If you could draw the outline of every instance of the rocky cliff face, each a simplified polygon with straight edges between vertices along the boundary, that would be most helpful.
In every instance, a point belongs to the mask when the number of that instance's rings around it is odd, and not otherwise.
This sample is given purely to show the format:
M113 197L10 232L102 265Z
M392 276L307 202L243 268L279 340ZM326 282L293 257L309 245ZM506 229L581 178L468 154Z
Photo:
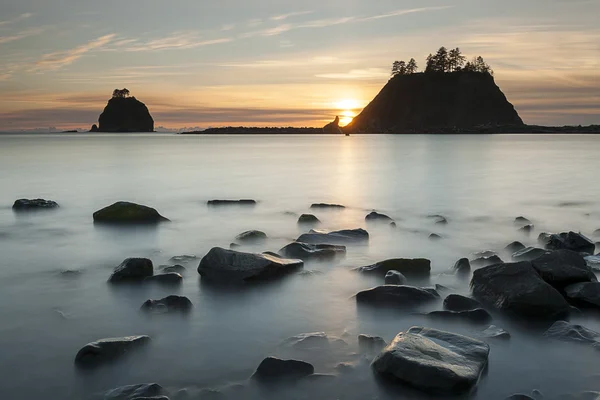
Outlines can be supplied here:
M454 72L452 73L419 73L408 75L399 75L392 78L372 101L344 130L349 131L374 133L381 132L396 133L426 131L438 128L446 130L456 128L457 130L485 125L505 125L522 126L523 122L514 108L496 84L492 75L476 72Z
M102 132L154 132L154 122L145 104L139 101L134 97L127 97L123 98L113 97L109 101L103 112L99 118L99 125L97 131Z

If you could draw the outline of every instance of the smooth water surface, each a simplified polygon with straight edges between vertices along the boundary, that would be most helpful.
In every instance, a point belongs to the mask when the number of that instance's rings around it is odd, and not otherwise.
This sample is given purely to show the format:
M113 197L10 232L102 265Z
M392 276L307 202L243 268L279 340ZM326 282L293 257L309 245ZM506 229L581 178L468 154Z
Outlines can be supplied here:
M591 235L600 225L600 185L596 184L600 161L600 137L579 135L399 136L208 136L79 134L75 135L1 135L0 143L0 389L6 399L79 399L125 384L156 382L172 390L214 388L233 398L346 399L429 398L422 394L386 385L376 380L357 349L357 334L381 335L389 342L397 333L415 325L427 325L477 337L480 327L433 322L413 313L357 308L353 294L382 282L353 272L351 268L394 257L425 257L432 260L432 278L423 285L444 284L457 293L469 293L468 283L446 273L458 258L483 250L500 250L515 239L533 245L539 232L575 230ZM295 275L263 285L240 288L217 288L202 282L196 270L200 258L214 246L228 247L238 233L254 228L266 232L270 240L247 251L276 251L306 231L295 223L314 201L345 204L344 211L315 211L325 229L366 227L372 236L368 245L349 247L347 257L339 262L304 265L315 274ZM549 395L585 390L599 390L600 354L584 346L546 341L541 335L545 327L524 326L496 315L494 323L512 332L510 342L491 341L490 365L472 398L494 399L537 389ZM157 267L182 254L198 256L188 264L182 287L111 287L105 282L114 267L127 257L149 257ZM270 391L240 387L268 355L301 358L314 364L317 372L338 375ZM73 359L80 347L96 339L145 333L154 339L148 348L102 368L84 372L74 368ZM120 199L153 206L172 221L155 228L119 229L94 226L91 213ZM320 331L347 341L348 346L328 352L295 352L283 349L278 345L291 335ZM138 311L144 300L170 294L187 295L195 305L189 316L143 315ZM16 214L10 209L15 198L51 198L62 206L56 211ZM259 202L255 208L208 208L206 200L252 198ZM398 228L366 224L363 217L374 208L395 218ZM534 221L535 230L529 237L518 231L512 221L521 214ZM600 318L587 312L574 320L600 331ZM442 214L450 220L447 226L435 225L429 214ZM352 372L341 372L335 366L343 361L357 366ZM434 232L444 237L435 243L427 237ZM440 309L442 304L432 304L427 310Z

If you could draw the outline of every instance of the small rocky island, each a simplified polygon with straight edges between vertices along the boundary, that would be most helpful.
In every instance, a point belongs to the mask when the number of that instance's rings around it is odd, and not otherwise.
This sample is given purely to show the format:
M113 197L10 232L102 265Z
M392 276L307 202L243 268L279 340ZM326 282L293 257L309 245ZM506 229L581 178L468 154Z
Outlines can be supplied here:
M146 105L130 95L129 89L115 89L111 98L99 118L99 125L93 125L90 131L93 132L154 132L154 121Z

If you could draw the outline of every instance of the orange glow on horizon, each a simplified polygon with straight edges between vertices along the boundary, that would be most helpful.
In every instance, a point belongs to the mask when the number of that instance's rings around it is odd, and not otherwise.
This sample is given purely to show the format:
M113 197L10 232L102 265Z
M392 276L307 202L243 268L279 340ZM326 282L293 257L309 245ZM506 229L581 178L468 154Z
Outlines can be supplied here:
M349 98L345 98L347 99L342 99L334 103L335 108L341 110L340 115L340 125L345 126L349 124L357 114L352 110L359 109L360 105L359 101Z

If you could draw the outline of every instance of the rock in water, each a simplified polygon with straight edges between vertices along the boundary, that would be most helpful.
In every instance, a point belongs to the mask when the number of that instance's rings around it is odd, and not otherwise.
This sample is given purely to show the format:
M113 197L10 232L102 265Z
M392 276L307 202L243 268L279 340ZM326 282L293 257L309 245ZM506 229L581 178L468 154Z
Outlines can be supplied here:
M557 250L545 254L533 260L532 264L534 268L545 281L551 285L561 290L567 285L583 282L596 282L597 279L592 269L586 263L583 257L579 254L573 251L567 250Z
M344 130L374 133L378 132L393 132L398 133L447 127L466 128L488 125L513 125L522 126L523 122L512 105L496 85L492 76L484 73L470 72L459 72L455 73L437 74L420 73L405 75L397 75L390 80L381 91Z
M385 278L384 280L385 284L392 285L406 285L407 283L407 279L403 274L398 271L394 270L391 270L386 273Z
M169 220L158 213L156 209L142 205L121 201L106 207L94 213L93 218L95 223L120 224L150 224L164 222Z
M491 325L483 331L482 332L482 336L486 338L506 339L510 339L510 333L503 329L499 328L495 325Z
M573 300L585 303L592 306L600 307L600 282L585 282L583 283L579 283L567 286L564 290L567 297Z
M531 221L528 219L522 216L518 216L520 217L515 218L514 223L516 225L527 225L531 224Z
M365 242L369 240L369 235L367 231L359 228L359 229L342 230L338 231L329 232L318 230L312 230L307 233L300 236L296 241L299 242L317 244L348 244Z
M257 204L255 200L249 199L243 199L239 200L209 200L207 203L208 206L254 206Z
M377 336L373 336L361 334L358 337L358 341L359 349L364 352L370 353L375 352L379 352L388 345L383 338Z
M388 259L369 266L360 267L356 269L356 271L367 274L372 274L384 277L389 271L394 270L399 272L409 278L426 278L430 276L431 266L430 260L426 259L403 259L399 258L397 259Z
M491 265L503 263L502 259L499 256L495 255L490 255L492 256L478 258L470 262L470 264L477 268L483 267Z
M134 97L113 97L108 103L103 112L99 118L99 123L98 132L154 132L154 122L145 104L139 101Z
M344 256L346 253L346 246L323 244L312 244L296 242L293 242L279 250L279 254L288 257L304 260L304 261L311 260L330 260L335 258Z
M538 248L531 247L527 247L514 253L512 257L514 261L531 261L549 252L548 251Z
M303 214L299 217L298 221L298 225L316 225L320 223L321 222L315 215L311 214Z
M75 358L75 364L82 366L96 366L105 362L113 360L121 357L133 349L146 344L150 342L150 336L134 336L102 339L94 342L89 343L79 350Z
M397 308L407 308L416 306L438 300L439 296L435 290L427 290L427 289L401 285L384 285L359 292L356 296L357 303L381 306L389 306Z
M520 262L494 265L475 270L471 282L472 291L474 296L482 301L499 309L514 313L521 316L533 318L555 318L567 314L570 307L559 292L540 277L530 262Z
M166 272L164 273L155 275L148 277L143 280L146 282L150 282L165 285L174 285L181 284L183 280L183 276L178 273L174 272Z
M104 400L131 400L139 398L159 396L164 393L164 389L159 385L155 383L143 383L145 384L128 385L110 390L104 393Z
M283 360L272 357L267 357L262 361L253 375L252 378L260 381L265 381L292 380L304 377L314 373L314 367L307 362L295 360Z
M42 199L19 199L14 202L12 209L15 211L22 211L45 210L54 209L60 207L55 201Z
M464 311L476 309L482 307L481 303L474 299L460 295L456 294L449 294L444 300L443 305L446 310L455 311Z
M467 258L463 258L459 260L458 260L453 267L455 274L464 277L470 275L471 270L471 266L469 261Z
M486 343L465 336L423 327L412 327L407 332L398 334L395 338L375 359L372 364L373 369L384 378L401 382L427 392L437 393L445 395L460 394L470 391L477 383L483 370L487 364L490 348Z
M544 334L545 337L561 340L563 341L576 342L584 344L588 344L600 351L600 333L591 330L580 325L571 324L565 321L556 321Z
M431 240L438 241L436 240L441 240L442 238L443 237L438 234L433 233L429 235L429 239Z
M319 203L315 203L310 206L311 209L332 209L336 210L345 209L345 206L337 204Z
M187 297L183 296L170 295L166 297L159 300L153 300L149 299L142 305L141 309L145 311L160 312L170 312L175 311L186 312L190 310L193 306L191 302Z
M515 241L505 247L505 250L510 253L513 254L526 248L521 242Z
M442 320L462 320L471 322L476 323L489 323L492 319L491 315L488 312L481 308L462 311L434 311L424 314L430 318Z
M165 273L169 273L174 272L174 273L183 274L186 272L186 268L183 266L178 264L176 265L164 265L160 266L161 271Z
M343 133L339 126L340 119L337 115L334 120L323 127L323 133L328 134L343 134Z
M301 349L305 350L310 349L324 349L330 346L330 342L329 338L325 332L315 332L311 333L304 333L293 336L286 339L281 343L282 347Z
M241 242L246 243L253 243L265 241L267 239L267 235L264 232L255 230L250 230L252 231L248 231L238 234L235 239Z
M595 243L580 233L571 232L565 232L558 234L541 234L538 239L543 243L544 243L546 248L552 250L558 250L562 249L591 254L593 254L595 249Z
M392 218L384 214L376 213L378 212L373 211L366 216L365 219L368 222L374 222L376 221L389 223L394 221Z
M211 281L217 281L234 283L255 280L264 280L281 276L295 271L303 266L303 261L295 259L287 259L268 254L262 254L246 253L215 247L208 252L201 260L198 268L198 273L205 279Z
M109 278L109 282L113 283L124 282L139 282L144 280L144 279L153 275L153 265L151 260L144 258L127 258L120 265L116 267Z

